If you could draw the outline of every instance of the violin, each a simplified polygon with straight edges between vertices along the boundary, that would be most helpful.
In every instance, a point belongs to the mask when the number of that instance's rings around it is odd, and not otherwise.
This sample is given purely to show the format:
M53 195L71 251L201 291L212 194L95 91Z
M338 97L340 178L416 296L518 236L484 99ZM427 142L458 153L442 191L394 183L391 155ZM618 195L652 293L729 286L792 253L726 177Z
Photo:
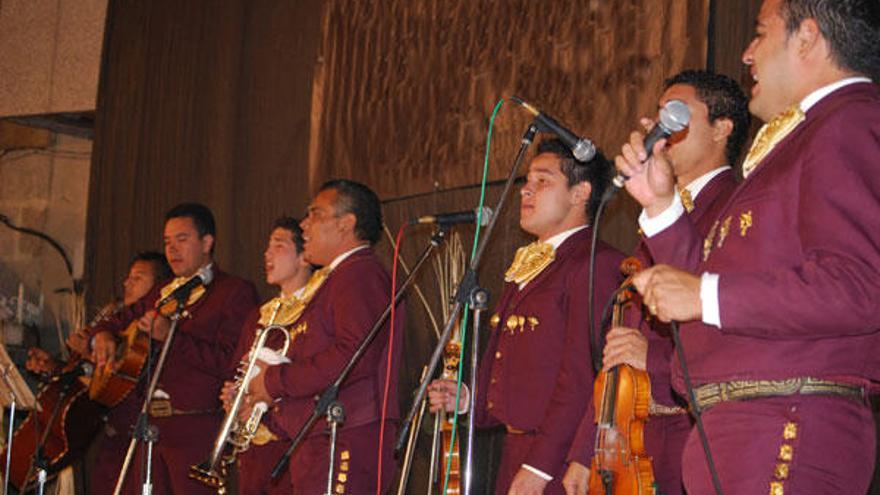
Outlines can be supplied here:
M652 461L645 453L644 428L649 412L651 393L648 372L623 364L599 373L594 385L594 400L597 428L594 457L591 462L589 489L590 495L654 495L655 490ZM639 260L630 256L621 263L621 270L627 277L615 298L611 326L621 326L627 308L640 305L640 298L631 283L632 276L641 269Z
M453 417L446 417L446 413L442 410L437 413L440 415L441 449L440 461L441 465L439 482L441 487L446 479L446 470L449 465L448 479L444 495L460 495L461 489L459 434L453 435ZM461 342L457 338L453 337L444 349L444 368L440 378L456 382L460 363Z

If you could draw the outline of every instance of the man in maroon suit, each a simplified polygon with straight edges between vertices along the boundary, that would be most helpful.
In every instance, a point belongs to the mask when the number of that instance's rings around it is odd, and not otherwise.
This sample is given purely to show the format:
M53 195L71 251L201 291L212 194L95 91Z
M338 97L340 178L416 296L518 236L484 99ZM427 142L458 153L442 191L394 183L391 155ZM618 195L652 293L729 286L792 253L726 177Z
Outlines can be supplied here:
M158 287L134 306L93 328L93 358L99 368L115 359L118 334L136 320L139 330L150 332L156 348L166 339L171 322L154 310L155 302L201 270L211 270L214 280L203 289L195 289L179 322L153 402L148 421L158 427L159 437L153 450L152 481L155 493L212 493L214 491L188 478L189 466L204 460L222 419L222 410L217 397L244 318L256 304L256 291L250 283L220 271L212 259L216 231L213 215L206 206L195 203L185 203L172 208L166 215L164 234L165 254L177 279L162 288ZM129 431L120 431L115 437L107 438L92 480L93 493L112 493L129 441ZM114 410L114 414L126 415L129 425L135 419L143 401L148 377L144 375L135 390ZM124 485L124 493L141 493L143 459L145 449L142 445L132 463Z
M665 150L674 170L677 188L691 218L701 231L708 231L715 216L715 211L722 206L736 185L731 163L736 163L747 135L749 124L748 101L736 82L728 77L707 72L688 70L668 79L659 101L661 108L674 98L683 102L690 108L691 117L689 127L669 140ZM646 425L645 440L647 454L652 457L654 474L659 492L665 495L680 495L683 490L681 479L681 455L691 424L683 405L673 392L670 380L670 364L673 348L668 326L643 319L641 308L634 307L624 315L625 326L613 328L607 334L603 365L606 370L622 363L649 372L652 396L651 413ZM571 462L564 481L568 495L586 495L588 486L590 457L595 439L577 435L570 454ZM647 248L642 242L636 249L635 255L645 268L653 264ZM595 417L587 415L582 422L594 423ZM643 121L646 126L654 125L652 121Z
M610 180L611 165L600 153L589 163L578 162L559 140L543 141L530 164L526 182L521 191L520 226L539 240L520 249L505 277L505 288L490 320L491 334L480 367L474 411L476 423L482 427L503 426L507 430L495 490L495 494L561 494L566 456L576 429L592 397L593 382L588 311L588 293L591 228L589 223ZM619 271L622 254L601 243L596 254L596 308L601 308L620 282ZM432 410L454 410L456 391L454 382L438 380L431 384L429 392ZM466 391L459 405L460 410L467 408Z
M880 91L871 81L880 78L880 12L875 1L765 0L758 17L757 35L743 55L755 81L749 110L765 122L743 165L745 180L734 192L702 240L673 193L670 167L659 142L648 161L640 134L634 134L616 164L630 178L626 188L646 208L642 224L654 260L664 263L640 274L634 281L648 306L662 321L682 320L682 342L721 486L726 494L763 493L865 493L874 468L875 448L874 422L865 395L880 378L880 362L875 351L880 342L880 277L880 217L876 213L880 187L876 166L880 150ZM685 488L691 493L713 493L710 472L698 438L692 431L683 456ZM675 387L683 393L683 371L676 365L673 378Z
M390 302L391 282L389 274L370 249L380 236L382 220L380 203L376 194L363 184L347 180L335 180L324 184L309 206L308 215L302 222L305 260L322 268L314 273L305 289L310 295L303 311L291 328L290 363L264 367L250 384L248 403L253 404L262 401L275 404L266 420L266 427L287 441L298 433L314 410L314 397L324 391L336 378ZM338 400L345 408L345 422L340 426L333 462L332 494L375 494L380 476L383 491L390 485L394 472L392 453L398 415L397 381L400 352L402 348L404 312L402 304L397 307L394 329L388 321L340 387ZM293 493L306 495L326 492L330 450L327 422L321 417L294 452L289 465Z
M312 273L312 266L305 260L303 252L304 238L298 220L290 217L282 217L275 221L264 255L266 283L280 287L280 294L252 312L243 325L239 342L232 364L233 372L249 359L249 352L253 345L257 329L279 324L290 330L295 322L295 305L304 298L306 285ZM281 432L271 432L263 425L257 432L248 450L238 456L238 488L240 493L249 495L264 494L289 494L292 490L289 473L274 480L270 479L270 470L287 449L287 443L281 441ZM221 399L228 408L235 393L233 382L225 382ZM279 350L284 342L275 334L270 334L267 343L272 350Z

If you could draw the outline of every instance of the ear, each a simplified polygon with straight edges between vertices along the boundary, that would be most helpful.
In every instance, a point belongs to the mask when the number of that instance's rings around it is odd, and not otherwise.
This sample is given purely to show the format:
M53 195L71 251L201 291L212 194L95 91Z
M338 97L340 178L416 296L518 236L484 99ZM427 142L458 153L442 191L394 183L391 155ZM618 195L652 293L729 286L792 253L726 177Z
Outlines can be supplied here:
M823 41L821 31L815 19L809 18L803 20L797 30L792 36L791 40L797 43L798 54L805 57Z
M201 238L202 248L202 253L206 255L210 253L215 241L214 236L210 234L206 234Z
M340 227L343 231L355 233L354 232L356 224L356 218L354 214L349 212L350 213L346 213L339 217L339 222Z
M584 181L572 186L572 203L579 206L586 204L589 200L592 189L592 185L587 181Z
M726 118L719 118L712 124L713 130L713 139L717 142L728 138L731 134L733 130L733 123L730 119Z

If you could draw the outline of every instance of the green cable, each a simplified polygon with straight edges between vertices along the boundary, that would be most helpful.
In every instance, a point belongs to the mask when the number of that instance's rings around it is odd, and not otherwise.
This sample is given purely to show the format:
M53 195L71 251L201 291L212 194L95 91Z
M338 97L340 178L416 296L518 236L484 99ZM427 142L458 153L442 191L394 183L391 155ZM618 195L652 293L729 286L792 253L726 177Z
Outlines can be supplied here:
M461 327L461 344L457 377L457 385L452 430L450 441L450 448L455 445L459 414L457 406L460 400L463 374L463 367L466 345L469 304L464 305ZM489 159L495 119L504 101L502 98L496 104L491 115L486 142L483 173L478 211L482 217L488 178ZM480 237L482 221L480 217L477 222L476 230L471 253L471 260L476 254ZM443 494L447 492L452 460L451 456L447 459L443 487ZM474 414L473 408L475 401L475 396L471 400L471 414Z

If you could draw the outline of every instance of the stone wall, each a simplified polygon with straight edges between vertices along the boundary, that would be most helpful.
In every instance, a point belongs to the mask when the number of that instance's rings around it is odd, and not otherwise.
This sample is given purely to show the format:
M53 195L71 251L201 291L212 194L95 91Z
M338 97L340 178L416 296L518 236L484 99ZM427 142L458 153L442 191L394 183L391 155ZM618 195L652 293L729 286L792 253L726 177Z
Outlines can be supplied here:
M60 243L70 258L75 278L82 278L83 269L85 228L91 148L91 141L46 133L46 146L0 150L0 214L8 218L15 225L45 232ZM72 315L71 278L59 253L43 240L15 232L0 223L0 320L14 310L19 284L24 284L25 298L31 305L28 318L41 329L39 338L44 346L53 350L57 349L56 321L60 320L63 327L67 328ZM37 310L41 298L45 309L41 316Z

